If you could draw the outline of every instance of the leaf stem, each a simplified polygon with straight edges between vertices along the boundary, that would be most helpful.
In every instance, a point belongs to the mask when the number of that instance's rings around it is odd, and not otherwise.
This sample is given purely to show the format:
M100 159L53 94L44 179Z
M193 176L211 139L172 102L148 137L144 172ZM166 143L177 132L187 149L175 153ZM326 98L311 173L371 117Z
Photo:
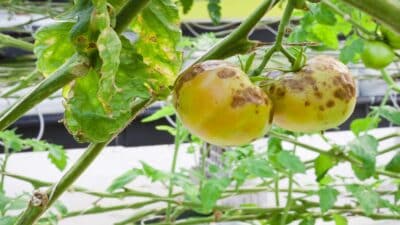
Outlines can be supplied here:
M385 69L381 69L381 74L384 81L386 82L390 89L391 89L399 93L400 91L400 87L386 71Z
M181 138L182 127L181 123L177 118L176 123L176 130L174 148L173 158L170 171L171 174L174 174L176 170L177 159L181 142L183 141ZM168 198L171 198L173 193L174 188L173 179L172 177L169 182L168 193ZM169 222L170 222L171 210L171 204L169 201L168 204L166 214L166 221Z
M117 16L116 25L114 29L117 33L122 33L130 23L139 13L142 10L150 3L150 0L129 0L120 11Z
M2 174L1 172L0 185L0 193L4 193L4 183L5 177L4 173L6 170L8 160L10 156L10 154L8 146L5 145L4 148L4 158L2 162L1 169Z
M272 56L276 51L281 51L288 59L292 64L295 62L295 58L283 48L282 43L283 39L286 29L286 27L289 22L294 9L294 1L296 0L288 0L287 3L285 10L282 17L278 28L278 32L276 37L274 45L268 50L266 52L263 58L261 63L259 65L251 74L251 76L256 76L260 74L263 70Z
M385 149L382 150L378 152L378 155L382 155L392 151L394 150L398 150L400 148L400 144L395 144L397 145L394 145Z
M341 0L344 2L367 13L382 23L383 23L390 27L400 34L400 23L394 18L398 18L400 14L400 2L391 0L380 0L378 5L376 0Z
M9 35L4 34L0 33L0 44L3 45L2 47L8 46L11 47L19 48L27 51L31 51L32 52L34 48L34 45L31 43L15 38Z

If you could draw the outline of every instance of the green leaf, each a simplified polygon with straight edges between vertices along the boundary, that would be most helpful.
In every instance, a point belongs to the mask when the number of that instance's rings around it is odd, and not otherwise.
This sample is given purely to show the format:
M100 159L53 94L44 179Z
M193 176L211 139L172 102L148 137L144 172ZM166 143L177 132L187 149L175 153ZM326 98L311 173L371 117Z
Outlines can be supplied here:
M326 5L322 4L313 4L311 3L308 5L310 10L314 15L315 19L319 22L317 23L328 25L335 25L336 21L336 19L335 14L330 11L330 10Z
M267 149L268 158L271 163L275 168L279 168L280 166L279 162L278 161L277 156L282 150L282 141L279 139L274 137L270 137L268 140L268 151Z
M67 160L68 158L65 151L61 146L49 144L48 151L48 158L50 159L51 163L55 165L60 171L64 170L67 164Z
M209 14L209 15L211 19L214 24L219 24L219 23L221 19L221 11L220 0L208 0L208 4L207 6Z
M251 159L253 158L245 160L246 167L250 175L257 176L255 177L267 178L272 177L275 175L274 171L269 165L268 161L263 159Z
M152 68L154 68L165 80L164 85L172 85L177 75L181 68L182 60L182 53L176 50L181 38L181 34L179 17L179 13L178 9L172 0L153 0L136 18L133 22L132 29L140 36L136 43L137 52L143 56L143 61Z
M183 8L183 13L186 14L189 12L192 7L194 0L179 0Z
M385 169L386 170L391 172L400 173L400 152L398 152L391 160L386 166Z
M170 106L164 106L149 116L141 120L143 121L140 122L150 122L155 121L159 119L163 118L167 116L171 116L175 114L175 111L172 105L168 105Z
M60 22L50 25L41 27L34 35L35 41L34 46L35 44L34 52L37 58L37 68L43 75L47 77L56 70L62 65L75 53L75 49L69 37L69 33L74 23L66 22Z
M380 120L379 118L369 117L364 117L366 118L357 119L353 120L350 126L350 127L354 134L358 135L362 132L368 131L368 130L372 129L377 128L378 124L379 124Z
M374 107L374 108L380 116L384 118L390 122L396 125L400 125L400 110L391 106L386 105L384 106L378 107Z
M97 46L101 60L102 60L101 69L100 73L101 73L99 97L104 106L106 110L110 108L109 103L113 96L113 89L119 89L115 82L116 76L115 76L118 71L119 66L120 62L120 56L122 45L118 35L111 27L107 27L101 31L97 41Z
M0 212L4 212L4 211L6 207L12 200L12 199L6 196L5 195L1 190L0 192Z
M372 176L375 172L375 168L377 152L378 142L373 136L369 135L360 136L351 142L349 143L350 153L353 157L354 156L362 162L362 165L352 164L353 171L359 180L364 180Z
M280 164L285 168L294 173L304 173L306 170L304 163L295 155L288 151L282 151L280 152L279 152L277 157Z
M369 189L369 187L365 187L357 184L350 184L352 185L347 185L346 188L349 192L351 192L353 196L357 199L362 209L367 216L372 214L377 207L378 207L380 200L379 194Z
M142 161L141 162L143 171L145 176L149 177L150 178L152 182L159 181L163 181L169 178L168 174L167 174L162 171L157 169L146 163Z
M155 127L156 129L156 130L168 132L170 135L175 136L176 136L177 131L176 128L175 128L171 126L165 125L159 125Z
M220 197L224 190L229 186L230 182L228 178L223 178L221 179L214 179L206 180L201 188L200 193L200 198L202 206L202 210L206 213L207 213L211 212L217 201Z
M107 189L108 192L114 192L114 191L122 188L137 178L138 176L143 175L143 171L135 168L128 171L114 179L110 186Z
M16 198L12 199L11 198L7 206L7 210L18 210L26 208L29 201L29 199L23 197L26 197L23 195ZM1 209L1 205L0 207Z
M347 221L346 217L343 216L338 214L333 214L332 216L335 222L335 225L348 225L348 221Z
M324 213L326 212L333 207L337 199L337 197L339 193L337 190L328 186L321 188L318 193L320 201L320 207L322 212Z
M346 64L350 62L354 62L357 60L355 60L363 51L364 46L364 42L363 39L357 37L355 38L347 38L346 41L345 46L341 49L340 53L339 58L342 62Z
M337 164L337 160L335 158L325 154L320 154L315 160L314 162L315 174L317 178L317 181L320 181L326 175L329 170Z
M122 39L122 47L120 63L117 73L113 79L102 80L102 87L110 86L111 87L116 86L116 89L99 88L100 76L94 69L90 70L88 74L75 80L66 97L67 102L64 122L69 131L78 141L98 143L106 141L122 129L134 115L131 109L132 105L140 98L148 98L150 95L149 91L150 81L156 82L160 78L148 66L143 63L142 58L138 55L130 42L126 39ZM104 91L110 98L100 100L99 96L105 96ZM108 82L112 84L104 84ZM96 124L95 128L92 124Z
M56 201L54 205L54 209L55 207L56 209L60 214L61 216L65 216L68 212L68 208L60 201Z
M314 218L306 218L302 220L299 224L300 225L314 225L316 222Z
M7 147L9 151L19 152L20 151L24 148L24 143L20 136L21 135L16 134L14 130L6 130L0 132L0 139L3 143L5 147Z
M331 49L337 49L339 46L338 35L337 31L330 26L329 25L317 24L311 28L313 35L327 47Z
M14 225L15 221L16 223L17 217L6 216L2 216L1 218L0 216L0 225Z

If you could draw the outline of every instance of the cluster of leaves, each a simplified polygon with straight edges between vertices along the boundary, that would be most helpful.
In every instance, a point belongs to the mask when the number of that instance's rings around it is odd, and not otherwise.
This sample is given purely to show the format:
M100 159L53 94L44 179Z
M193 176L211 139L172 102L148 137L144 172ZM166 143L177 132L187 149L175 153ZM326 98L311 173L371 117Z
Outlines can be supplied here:
M35 152L46 151L48 152L48 157L52 164L54 164L60 171L64 170L67 164L67 156L62 146L53 144L43 141L35 139L22 139L20 135L16 134L14 130L8 130L0 132L0 140L2 143L4 149L7 149L8 154L19 152L30 149Z
M38 59L38 69L46 76L50 75L70 58L79 55L95 59L85 76L78 78L69 86L65 88L64 95L66 99L65 124L69 131L80 141L96 143L106 141L121 130L134 115L131 109L138 99L163 98L170 85L172 85L180 67L181 53L176 50L176 46L180 40L180 34L177 8L170 1L162 0L151 1L150 5L141 12L131 24L131 28L135 32L133 40L127 35L118 35L114 29L116 12L112 5L103 0L94 2L86 0L78 3L72 11L70 17L78 17L77 22L61 22L41 28L35 35L35 53ZM96 123L96 130L92 125Z
M24 150L30 150L37 152L47 151L49 160L55 167L61 171L64 170L67 164L68 158L63 147L43 141L34 139L22 139L20 135L16 134L14 130L8 130L0 132L0 139L4 153L4 157L0 158L1 177L0 184L0 224L5 225L11 225L16 221L17 217L13 216L15 212L24 209L27 205L30 195L29 193L23 193L19 195L11 197L7 196L4 189L4 175L7 171L6 163L8 159L12 154L20 152ZM64 212L60 209L65 208L61 202L57 202L55 205L55 210L49 211L47 214L49 218L56 218L59 213Z
M360 54L363 51L364 41L362 36L360 36L361 31L351 23L340 15L336 14L329 6L323 3L308 3L308 11L304 13L299 23L290 34L289 41L296 42L315 42L320 43L320 46L314 48L320 50L332 49L336 50L340 48L340 60L345 63L356 62L360 59ZM369 32L373 33L376 27L376 24L371 17L366 14L343 3L335 0L330 3L346 14L351 18L359 23ZM340 46L340 40L345 40L344 46Z

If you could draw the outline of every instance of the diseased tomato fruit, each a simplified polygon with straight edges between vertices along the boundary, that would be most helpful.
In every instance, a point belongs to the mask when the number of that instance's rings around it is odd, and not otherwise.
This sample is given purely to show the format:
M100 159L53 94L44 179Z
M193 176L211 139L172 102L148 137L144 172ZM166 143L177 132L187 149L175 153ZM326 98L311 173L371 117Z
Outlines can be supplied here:
M393 50L386 44L382 42L378 41L367 41L364 45L364 49L362 55L361 53L361 58L366 67L372 68L375 69L381 69L387 66L392 62L393 62L395 56Z
M245 73L234 65L224 61L212 60L197 64L184 73L177 79L173 93L173 101L177 114L186 128L192 133L198 136L209 143L222 146L229 146L246 144L259 137L265 134L270 125L272 117L272 103L264 92L258 87L252 84Z
M381 29L382 34L387 42L392 48L396 49L400 49L400 35L393 31L389 28L384 26L381 26L380 31Z
M262 87L272 100L274 105L274 114L273 123L285 129L296 132L315 132L336 127L345 121L353 112L356 102L356 85L354 80L348 69L345 65L333 58L328 56L320 55L309 60L303 68L297 72L293 72L282 74L277 77L271 82Z

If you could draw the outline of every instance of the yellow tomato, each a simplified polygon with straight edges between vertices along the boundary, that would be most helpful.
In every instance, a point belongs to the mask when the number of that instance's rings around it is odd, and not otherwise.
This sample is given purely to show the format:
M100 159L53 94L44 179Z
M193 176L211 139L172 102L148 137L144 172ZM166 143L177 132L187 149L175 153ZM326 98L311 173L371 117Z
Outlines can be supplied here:
M347 67L343 64L332 57L322 55L310 59L304 67L299 71L278 75L272 82L268 82L263 88L274 103L274 118L273 123L287 130L298 132L314 132L334 128L340 125L351 115L354 110L356 102L356 85L354 80Z
M241 145L246 144L265 134L270 125L272 117L272 103L264 92L258 87L252 84L245 73L234 65L223 61L213 60L197 64L182 74L176 81L173 96L174 104L177 114L186 128L195 135L212 144L223 146Z

